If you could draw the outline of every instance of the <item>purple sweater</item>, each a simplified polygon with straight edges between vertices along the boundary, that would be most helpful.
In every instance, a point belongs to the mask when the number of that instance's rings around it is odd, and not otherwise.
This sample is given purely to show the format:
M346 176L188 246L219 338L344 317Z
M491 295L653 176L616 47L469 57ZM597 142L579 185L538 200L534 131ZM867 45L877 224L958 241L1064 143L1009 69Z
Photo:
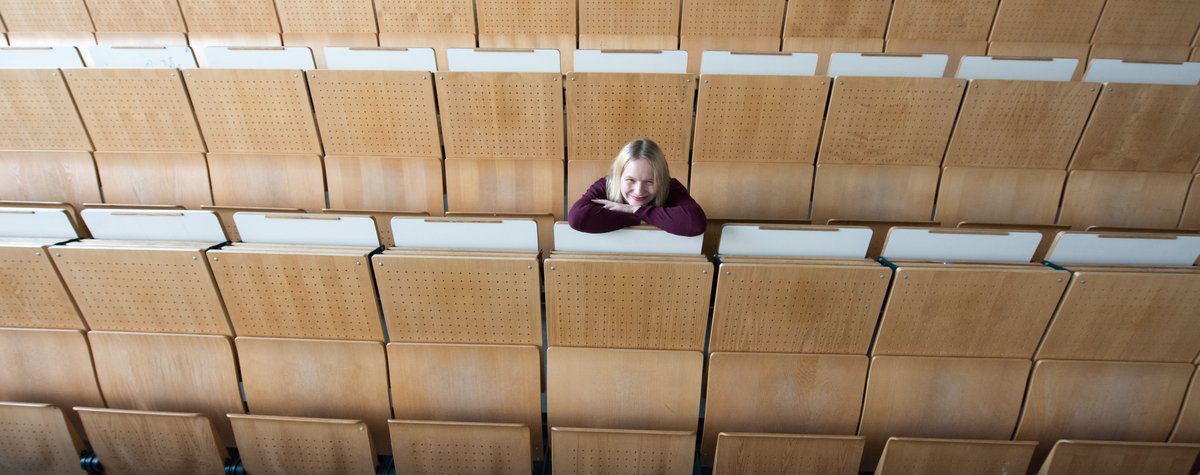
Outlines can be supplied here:
M675 179L671 179L667 202L665 206L643 205L633 214L605 209L603 206L592 202L593 199L607 199L606 178L601 178L588 189L579 200L574 203L568 214L569 225L576 230L589 233L603 233L641 224L642 221L673 234L687 236L695 236L704 233L707 223L706 215L698 203L692 198L682 183Z

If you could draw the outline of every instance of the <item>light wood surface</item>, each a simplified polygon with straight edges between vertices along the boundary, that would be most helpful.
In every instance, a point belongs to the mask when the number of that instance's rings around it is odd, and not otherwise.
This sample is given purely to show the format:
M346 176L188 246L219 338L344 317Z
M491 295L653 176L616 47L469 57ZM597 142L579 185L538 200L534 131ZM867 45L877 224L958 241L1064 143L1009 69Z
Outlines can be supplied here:
M84 0L97 32L186 32L186 27L178 3L170 0Z
M708 309L714 269L710 262L698 256L692 260L681 262L657 261L650 258L628 261L551 258L544 260L548 345L559 346L702 351L704 346Z
M718 219L759 219L800 220L808 218L814 166L807 163L748 163L735 161L723 162L706 161L692 164L691 177L691 195L704 209L707 217Z
M1069 173L1064 193L1058 223L1071 225L1075 229L1081 229L1091 226L1113 226L1166 228L1175 227L1179 221L1193 175L1185 173L1126 172L1074 170Z
M52 405L0 402L0 448L0 471L33 475L51 475L74 474L79 471L80 454L85 448L78 435L59 408Z
M867 251L867 258L873 259L881 256L884 245L889 232L894 227L936 227L942 224L937 221L909 221L869 220L828 219L821 221L813 221L817 224L826 224L830 226L864 226L872 229L872 236Z
M556 448L553 452L553 465L557 473L571 475L600 475L614 473L651 473L667 475L685 475L693 473L694 463L693 453L696 433L692 431L615 430L574 428L556 426L551 428L551 444Z
M563 159L564 142L563 123L563 88L560 73L508 73L438 72L437 95L446 159Z
M843 52L882 53L884 46L882 37L870 38L788 37L783 37L783 52L810 52L818 54L818 61L815 75L826 75L832 53ZM838 2L833 2L839 5L851 3L851 2ZM891 12L888 8L885 12ZM876 2L879 0L870 0Z
M1000 2L990 37L991 42L1089 43L1105 4L1105 0L1063 0L1051 2L1045 2L1034 0L1005 0Z
M551 214L558 220L565 219L562 189L564 185L563 160L557 159L502 159L493 160L447 159L445 162L447 213L518 213Z
M579 49L622 49L645 50L672 50L677 48L680 19L681 0L660 0L640 2L624 2L616 0L581 0L579 4Z
M884 52L902 54L945 54L947 58L947 63L943 73L943 77L952 78L956 76L961 60L964 56L978 56L986 54L988 43L983 40L950 40L928 39L909 39L889 37L885 45ZM973 2L977 4L987 2ZM968 2L959 2L963 4Z
M80 422L78 416L71 408L76 406L105 407L92 365L92 360L88 344L83 332L75 330L11 329L0 329L0 394L0 401L50 404L61 408L76 425Z
M126 333L94 331L87 335L92 345L97 377L109 408L119 409L200 413L210 421L224 442L233 445L233 434L225 414L245 412L238 383L238 371L231 342L228 337L212 335L177 335L146 333Z
M135 411L79 407L78 411L89 436L89 442L97 457L102 460L105 473L118 474L163 473L200 475L223 472L226 460L230 459L223 440L217 436L208 416L194 413Z
M422 158L441 158L433 88L434 79L429 72L413 71L370 71L326 70L308 72L309 84L326 153L330 155L362 155Z
M1200 310L1200 273L1159 273L1124 272L1117 271L1080 271L1076 272L1048 329L1037 354L1037 359L1082 359L1086 360L1191 362L1200 351L1200 324L1195 317Z
M6 149L91 151L92 147L66 85L57 69L6 69L0 72L0 90L5 91L0 97L0 148Z
M964 264L930 268L908 267L898 262L899 267L895 276L872 351L873 355L934 356L1015 358L1032 357L1070 279L1069 273L1034 264L1010 269L994 268Z
M223 229L230 242L237 242L241 240L240 236L237 230L233 217L238 212L259 212L282 213L303 213L303 210L296 208L265 208L245 207L223 206L201 206L201 210L211 210L216 213Z
M577 200L581 199L586 190L599 179L608 175L613 159L606 160L568 160L567 165L567 175L566 204L569 210ZM679 171L688 169L687 164L677 163L671 174L673 178L678 180L686 185L686 176L681 176ZM672 168L668 161L668 170ZM614 157L619 150L613 152Z
M705 75L701 80L697 106L693 158L695 162L793 162L813 164L821 131L831 79L826 77L722 75Z
M299 208L315 212L326 207L324 177L321 157L317 155L305 155L222 153L209 153L207 156L212 187L214 204L222 206Z
M276 0L276 8L279 15L280 24L284 33L377 33L373 3L368 0L356 0L333 2L318 0Z
M844 77L838 77L834 83L829 105L829 111L818 157L818 164L931 165L940 165L967 82L959 79Z
M527 449L534 460L542 460L544 451L542 446L540 350L534 346L470 345L451 345L408 343L390 343L387 348L394 410L396 419L428 421L500 423L520 424L528 428Z
M875 466L889 437L924 437L999 440L1009 439L1020 414L1022 399L1032 363L1026 359L893 357L879 356L873 358L868 380L859 435L867 437L862 469Z
M1192 4L1177 4L1170 2L1159 1L1143 2L1127 0L1114 0L1106 3L1092 40L1093 43L1164 45L1190 45L1195 32L1196 22L1200 17L1200 5Z
M280 475L296 473L375 473L376 457L375 447L387 440L376 441L364 422L357 420L308 418L229 414L239 444L239 455L247 473Z
M480 48L557 49L560 53L560 67L563 72L573 70L573 50L577 43L577 3L548 0L480 0L475 2L476 22L478 30L478 44Z
M446 48L474 48L476 30L474 4L468 0L447 0L429 1L407 0L378 0L374 2L379 29L379 45L385 47L408 47L413 46L434 47L439 71L447 71Z
M437 343L515 344L541 346L541 283L537 253L491 257L472 257L446 253L426 255L376 255L371 258L390 341Z
M713 470L713 475L746 475L766 473L785 475L857 475L864 444L864 438L853 436L829 436L741 433L721 433L717 439L717 452Z
M82 0L50 0L35 2L27 2L19 0L2 0L0 4L0 8L4 13L4 22L9 32L34 32L51 31L74 32L87 32L94 31L93 25L85 4Z
M697 351L675 351L552 347L547 350L546 360L547 408L549 427L573 427L648 430L674 430L695 431L698 419L703 355Z
M1179 416L1168 440L1173 443L1193 443L1200 442L1200 396L1197 388L1200 384L1194 373Z
M396 210L422 212L437 216L444 214L441 161L435 158L409 158L366 156L331 156L325 156L325 170L328 183L330 206L334 208Z
M383 343L358 341L279 339L238 337L236 343L247 405L252 415L285 415L301 417L352 418L365 422L380 454L391 453L386 424L392 413L389 400L386 360ZM238 422L232 416L236 436ZM239 435L239 447L245 443Z
M1028 469L1036 442L1022 441L963 440L906 438L894 437L888 440L875 472L879 475L920 475L937 473L1014 474L1025 473Z
M1189 474L1200 450L1200 446L1179 444L1078 441L1062 440L1055 443L1050 455L1038 474L1043 475L1181 475Z
M988 55L995 57L1065 58L1073 58L1079 61L1072 77L1072 81L1080 81L1087 67L1091 46L1086 39L1082 42L1072 43L1054 43L1007 41L992 41L988 47ZM1067 5L1072 2L1038 3L1040 5ZM1075 15L1074 10L1070 14Z
M530 428L520 424L431 422L419 421L389 420L389 427L397 475L435 475L443 473L465 473L507 475L524 475L532 471L532 461L527 449L530 438Z
M0 268L0 327L20 327L86 330L88 327L80 315L72 297L68 291L46 248L51 242L26 244L6 243L0 246L0 260L6 264Z
M370 266L367 248L347 248L352 252L336 253L296 246L294 253L281 250L254 250L250 248L242 252L229 249L209 251L208 258L236 332L243 336L345 339L383 341L384 337Z
M84 203L101 202L101 197L95 165L89 152L19 151L0 151L0 195L0 199L18 201L44 201L70 203L76 210L82 209Z
M853 266L757 263L726 263L719 268L714 305L710 352L785 352L837 354L866 354L884 301L892 270L882 266Z
M888 39L966 40L979 40L986 41L995 16L998 0L948 3L936 0L897 0L893 8L887 35Z
M209 152L253 153L276 154L286 153L305 154L321 154L322 150L315 123L305 77L297 70L207 69L190 69L183 73L186 85Z
M1200 175L1197 175L1192 181L1181 219L1180 218L1179 228L1184 229L1196 229L1200 228Z
M1200 158L1200 138L1188 124L1200 121L1200 89L1188 86L1109 84L1102 91L1070 165L1075 170L1153 171L1158 172L1191 172Z
M429 213L417 212L402 212L386 211L366 209L327 209L322 210L324 213L341 215L362 216L369 216L374 219L376 230L379 234L380 244L386 248L394 246L395 242L391 226L391 220L396 217L408 218L417 217L428 217Z
M172 69L88 69L68 69L64 73L77 107L97 150L130 152L139 151L162 152L206 152L205 147L178 70Z
M109 202L131 204L158 204L181 205L190 209L198 209L201 205L212 205L212 193L209 184L207 161L202 153L120 152L95 152L95 160L100 180L104 185L105 197Z
M1039 446L1033 458L1035 465L1043 460L1055 441L1066 439L1121 441L1166 441L1180 409L1194 366L1180 363L1141 363L1043 360L1038 362L1030 378L1026 402L1014 439L1038 441Z
M701 455L704 464L710 465L717 450L718 434L725 432L757 432L764 433L854 435L857 428L869 361L865 355L813 355L758 353L713 353L710 358L707 379L707 394Z
M566 80L567 143L569 160L592 160L611 161L625 143L636 138L649 138L660 146L667 160L676 163L686 163L693 122L692 111L695 103L696 79L690 74L587 73L568 73Z
M1099 84L1075 82L973 80L968 87L945 158L945 166L959 166L1064 169L1082 133L1100 90Z
M698 74L703 50L742 51L762 51L771 52L780 50L780 32L784 22L786 2L763 0L732 2L720 0L684 0L680 33L680 49L688 51L688 73Z
M831 219L846 220L924 221L931 218L940 169L935 166L858 165L841 165L819 164L816 168L813 197L812 222L823 223Z
M789 39L800 38L833 38L882 39L891 13L891 2L884 0L799 0L789 3L783 30L783 37L786 50Z
M251 32L278 33L280 29L273 1L269 0L247 0L235 2L227 2L219 0L179 0L179 6L186 21L190 36L196 32L213 33L246 33ZM246 43L225 43L229 44L250 45Z
M988 168L949 166L942 170L934 219L949 224L969 222L1028 224L1048 225L1054 223L1058 210L1058 206L1066 180L1067 172L1059 170L1008 168Z

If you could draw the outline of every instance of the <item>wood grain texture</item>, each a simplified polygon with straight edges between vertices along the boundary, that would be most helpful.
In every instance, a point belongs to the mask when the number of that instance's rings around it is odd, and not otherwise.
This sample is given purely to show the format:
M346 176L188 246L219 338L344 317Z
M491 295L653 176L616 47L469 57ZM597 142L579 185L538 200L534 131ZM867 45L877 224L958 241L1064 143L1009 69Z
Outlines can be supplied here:
M1187 86L1110 84L1105 85L1070 165L1072 170L1148 171L1163 172L1191 172L1200 158L1200 138L1189 125L1200 121L1200 88Z
M541 346L541 282L537 254L478 257L458 255L451 253L433 253L426 255L376 255L371 258L390 342L514 344Z
M823 77L723 75L706 75L702 78L697 106L693 158L695 162L789 162L813 164L823 123L831 79Z
M207 156L214 203L220 206L253 207L297 208L313 211L326 208L324 177L321 157L316 155L249 154L235 153L209 153Z
M1011 441L930 439L893 437L888 440L875 472L879 475L920 475L934 473L975 473L1018 474L1027 472L1036 443L1025 441Z
M1031 362L1023 359L898 357L878 356L873 358L868 380L859 434L867 439L862 467L874 467L889 437L923 437L1000 440L1009 439L1018 419Z
M558 346L702 351L704 344L710 293L712 287L713 265L705 259L698 257L677 262L647 258L630 261L552 257L545 260L546 316L549 346Z
M1000 2L990 36L991 42L1089 43L1105 4L1105 0L1056 0L1048 1L1026 0L1004 0Z
M991 41L988 47L988 55L993 56L1018 57L1053 58L1070 58L1077 59L1078 63L1071 80L1076 81L1081 80L1088 64L1091 45L1085 41L1080 43L1048 43L1009 41Z
M200 413L209 420L223 441L232 446L234 439L226 414L245 412L238 383L238 371L231 341L226 336L206 335L174 335L155 333L126 333L94 331L87 336L92 346L98 380L108 406L115 409Z
M986 54L988 43L983 40L955 40L890 38L886 41L884 52L888 53L909 54L947 54L947 63L942 75L946 78L952 78L956 76L961 60L964 56L977 56Z
M376 0L375 5L381 43L385 34L402 34L425 35L454 34L463 35L472 39L471 44L463 47L474 47L473 39L476 32L474 7L470 0L446 0L428 1L406 0ZM427 45L417 40L411 45Z
M567 2L551 0L480 0L475 3L479 48L557 49L560 53L560 67L563 72L573 70L573 50L577 44L577 2Z
M1200 396L1197 389L1200 384L1194 373L1178 418L1167 442L1178 443L1193 443L1200 442L1200 405Z
M327 70L308 72L310 89L326 153L332 155L367 155L421 158L441 158L433 88L434 79L429 72L413 71L371 71Z
M561 75L557 73L508 73L438 72L437 95L446 159L563 159L564 142L563 121L563 92Z
M568 160L567 167L566 203L568 208L581 198L588 188L599 179L607 176L611 168L612 160ZM675 167L675 172L671 174L673 178L678 180L686 185L686 180L679 175L680 168L687 169L686 165L679 163ZM668 161L668 169L672 168Z
M707 217L717 219L751 219L802 220L808 218L814 167L807 163L748 163L735 161L725 162L706 161L693 164L691 172L691 196L703 206Z
M276 0L276 7L283 33L377 33L373 2L368 0L333 1L327 0Z
M105 198L111 203L162 205L181 205L190 209L197 209L201 206L212 204L212 194L209 182L207 161L201 153L118 152L95 152L95 161L100 180L104 185Z
M374 473L376 462L376 447L387 440L377 442L362 420L288 417L230 414L230 418L239 442L239 455L248 473L265 474L283 474L309 472L318 473Z
M1200 273L1129 272L1115 271L1080 271L1076 272L1048 329L1037 355L1037 359L1081 359L1085 360L1191 362L1200 352L1200 326L1194 317L1200 310Z
M746 433L720 433L717 439L716 459L713 468L713 475L747 475L765 473L784 475L855 475L859 473L858 469L864 444L863 437L847 436L824 436Z
M551 214L558 220L565 220L563 161L559 159L539 160L518 159L490 160L471 160L447 159L445 162L447 213L514 213Z
M645 430L672 430L695 431L699 412L703 355L697 351L636 350L552 347L547 350L546 360L547 408L549 427L567 427Z
M702 52L706 50L747 51L780 51L780 33L785 18L786 2L770 0L735 1L721 0L683 0L680 34L680 49L688 51L688 73L698 74Z
M179 0L179 7L186 21L190 38L195 32L210 33L246 33L250 32L279 33L280 29L277 15L272 0L249 0L241 1L217 0ZM229 44L248 44L246 43L225 43Z
M1034 264L1012 269L988 268L967 264L931 268L906 266L901 262L896 272L872 351L874 355L934 356L1014 358L1028 358L1032 357L1070 279L1069 273Z
M1180 363L1141 363L1039 360L1030 379L1025 407L1013 439L1038 441L1039 445L1033 459L1035 465L1041 462L1055 441L1066 439L1157 442L1166 440L1178 415L1194 366Z
M83 0L51 0L35 2L27 2L19 0L2 0L0 4L0 9L4 15L4 22L9 32L37 32L50 31L73 32L90 32L95 30L86 6Z
M431 422L419 421L389 420L389 426L397 475L436 475L442 473L489 473L499 475L524 475L532 470L532 462L528 450L530 428L520 424Z
M89 152L33 151L0 151L0 195L0 199L16 201L43 201L69 203L77 210L82 209L84 203L101 202L100 190L94 162Z
M350 418L365 422L380 454L390 453L387 422L391 415L388 387L387 362L382 342L281 339L238 337L236 343L247 404L252 415L287 415L299 417ZM237 420L231 416L237 436ZM245 443L238 434L239 447Z
M0 327L15 327L86 330L87 327L50 256L48 248L53 242L38 243L0 243L0 288Z
M64 74L81 117L97 150L130 152L139 151L166 152L206 152L205 146L195 119L179 72L174 69L79 69L67 69Z
M618 0L581 0L579 4L579 49L645 49L672 50L678 48L678 38L681 0L660 0L640 2L625 2Z
M159 248L148 246L133 247L60 245L50 248L63 279L92 330L214 334L233 336L230 324L204 254L204 249L215 243L206 245Z
M1179 228L1184 229L1196 229L1200 228L1200 175L1197 175L1192 181L1181 219L1180 218Z
M1092 40L1095 44L1158 45L1190 45L1196 30L1196 25L1200 23L1200 5L1162 0L1141 1L1121 0L1114 0L1106 3Z
M210 419L204 415L192 413L136 411L88 408L77 408L89 437L89 442L97 457L102 457L105 473L121 474L152 473L192 474L196 475L222 472L229 455L221 438L217 437Z
M695 76L687 74L592 73L568 73L566 82L567 146L570 160L590 160L611 161L625 143L633 139L645 137L655 141L661 148L667 160L676 163L686 163L693 124L692 111L695 103L696 85Z
M19 329L0 329L0 401L52 404L62 409L75 424L79 424L79 418L72 408L76 406L105 407L92 364L92 359L87 341L82 331L73 330Z
M783 52L810 52L818 54L818 61L815 75L826 75L832 52L856 52L879 53L883 52L884 42L883 38L840 38L818 37L783 37ZM838 4L850 3L848 2L834 2Z
M526 448L533 460L543 459L541 414L541 354L537 346L467 345L451 345L408 343L390 343L387 348L394 410L396 419L428 421L520 424L528 428Z
M365 156L331 156L325 156L325 171L328 182L330 207L345 209L371 209L422 212L437 216L444 214L442 165L439 159Z
M1050 225L1054 223L1058 210L1058 206L1066 180L1067 172L1061 170L961 167L943 168L939 187L934 219L949 224L970 222Z
M1186 173L1127 172L1074 170L1070 172L1065 189L1058 223L1072 225L1074 229L1081 229L1091 226L1109 226L1166 228L1175 227L1180 219L1192 176Z
M945 158L945 166L999 167L1065 169L1084 129L1100 89L1100 85L1089 83L1042 81L973 80L968 87Z
M50 475L73 474L79 470L80 454L85 447L75 430L67 420L62 410L52 405L0 402L0 470L9 473L19 473L33 475Z
M84 0L97 32L186 32L186 27L177 1L165 0Z
M216 214L224 232L230 242L239 242L241 239L236 227L233 217L238 212L258 212L281 213L303 213L304 211L297 208L265 208L245 207L223 206L201 206L201 210L211 210Z
M848 220L924 221L931 217L940 169L936 167L921 166L865 165L839 165L819 164L816 168L814 184L812 222L823 223L831 219Z
M384 337L368 256L369 248L350 248L344 253L329 250L307 249L303 246L259 251L251 249L240 251L233 247L208 252L208 257L237 335L294 338L320 338L383 341Z
M315 123L305 78L300 71L283 70L219 69L192 69L182 73L209 152L322 154L322 150Z
M653 473L667 475L685 475L693 473L693 451L696 435L694 431L668 431L622 430L571 428L555 426L551 428L551 444L556 448L553 454L553 463L558 473L570 475L599 475L613 473Z
M1055 443L1049 457L1038 473L1042 475L1115 475L1119 474L1140 475L1184 475L1190 473L1192 466L1200 452L1200 446L1179 444L1077 441L1062 440Z
M93 149L66 85L57 69L6 69L0 72L0 148L4 149L89 151Z
M786 46L788 40L794 38L840 38L883 39L891 11L891 2L884 0L799 0L789 3L783 30L783 38Z
M766 352L839 354L866 354L882 307L892 272L889 268L878 266L809 265L801 263L725 263L720 266L714 304L710 352Z
M966 85L964 80L945 78L897 78L841 77L835 82L829 104L829 110L818 156L818 164L940 165Z
M937 0L895 0L887 32L887 39L908 39L962 41L982 41L986 42L995 17L999 0L979 0L948 2Z
M718 434L726 432L758 432L763 433L853 435L857 428L869 361L865 355L818 355L751 353L712 353L709 363L703 436L701 448L702 462L710 465L717 450Z

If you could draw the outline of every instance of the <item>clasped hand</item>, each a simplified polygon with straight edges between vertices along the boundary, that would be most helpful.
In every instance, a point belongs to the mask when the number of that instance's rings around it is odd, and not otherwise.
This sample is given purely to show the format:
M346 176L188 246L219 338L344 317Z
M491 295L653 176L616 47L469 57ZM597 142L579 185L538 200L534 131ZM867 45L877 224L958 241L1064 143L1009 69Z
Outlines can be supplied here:
M632 214L639 208L628 204L624 204L605 199L593 199L592 202L601 205L608 210L623 212Z

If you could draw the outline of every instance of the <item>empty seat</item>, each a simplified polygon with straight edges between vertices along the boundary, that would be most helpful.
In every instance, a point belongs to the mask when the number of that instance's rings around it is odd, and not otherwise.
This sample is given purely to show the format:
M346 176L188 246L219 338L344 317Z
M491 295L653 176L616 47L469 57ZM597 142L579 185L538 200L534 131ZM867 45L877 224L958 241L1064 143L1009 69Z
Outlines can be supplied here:
M688 73L699 74L703 51L709 50L774 52L780 50L780 32L784 22L785 3L766 0L756 0L752 2L736 2L725 0L704 0L685 3L682 10L679 48L688 52Z
M160 473L199 474L222 472L230 458L225 447L227 443L215 434L212 422L203 414L187 413L134 411L77 407L89 437L89 442L103 466L105 473L118 474L156 474Z
M1200 139L1182 124L1200 120L1200 91L1190 86L1139 84L1108 84L1101 93L1070 164L1071 170L1132 171L1174 173L1192 173L1200 155Z
M32 3L15 0L8 0L0 4L7 30L8 44L15 46L42 46L59 45L70 46L78 48L85 62L91 63L88 46L97 44L94 33L95 29L84 1L80 0L54 0Z
M1189 474L1200 450L1200 446L1189 444L1138 443L1122 442L1105 442L1074 440L1061 440L1056 443L1038 475L1182 475Z
M729 475L771 473L783 475L857 475L863 447L863 438L854 436L832 436L723 432L717 437L716 460L713 469L713 475Z
M0 294L0 325L7 327L48 328L86 330L87 327L51 258L49 247L67 238L36 239L6 238L0 240L0 254L6 263L0 270L0 286L7 290Z
M917 475L937 473L974 474L1021 474L1027 471L1036 443L1025 441L927 439L893 437L888 440L875 472L879 475Z
M84 446L74 427L67 420L62 410L52 405L46 404L14 403L4 402L0 404L0 472L36 475L78 473L81 456L84 452Z
M883 38L891 11L891 3L885 0L803 0L789 3L783 31L783 51L810 51L818 53L819 59L816 75L826 75L830 55L834 52L882 52L884 45Z
M0 328L0 401L50 404L62 409L74 423L78 424L78 417L71 408L76 406L106 407L98 386L88 343L83 332L76 330L61 330Z
M389 426L397 475L433 475L441 473L491 473L503 475L523 475L532 471L532 463L528 449L530 438L530 427L524 424L440 422L391 420Z
M476 23L478 30L478 46L482 48L519 48L554 49L559 51L561 71L570 71L574 69L572 52L577 44L578 5L573 2L558 2L547 0L530 1L520 0L481 0L475 3Z
M817 164L813 189L812 222L825 223L831 221L864 220L927 222L932 214L940 169L935 166Z
M95 27L97 42L102 45L131 46L152 46L187 45L185 34L187 28L177 2L158 0L115 1L111 0L86 0L88 11Z
M277 0L276 7L282 32L282 41L285 46L305 46L311 48L317 68L323 69L327 67L324 51L324 47L371 47L378 46L377 27L373 2L366 0L353 0L337 2L313 2L305 0Z
M948 167L943 169L939 185L934 219L949 225L965 222L1047 225L1054 224L1067 175L1064 170L967 167Z
M554 469L557 473L569 475L598 475L614 473L653 473L667 475L684 475L693 473L695 431L616 430L575 428L553 426L551 430L551 443L554 448L553 455Z
M887 41L884 51L890 53L946 53L949 57L945 75L952 78L958 68L959 61L963 55L982 55L986 51L989 34L996 14L997 1L967 1L945 2L934 0L912 0L900 2L894 6L887 30Z
M473 2L462 0L423 1L415 0L378 0L374 2L379 29L379 44L383 47L410 47L415 46L434 47L438 70L443 71L448 70L447 55L447 48L472 48L476 46L476 26Z
M240 458L247 473L264 474L316 473L321 474L360 473L375 473L377 461L374 437L361 420L332 419L229 414L237 438Z
M1074 58L1079 61L1073 77L1078 81L1087 65L1091 38L1104 6L1106 2L1099 0L1072 0L1047 3L1034 0L1004 0L999 6L990 38L988 54L995 56L1010 56Z
M188 27L187 38L200 67L208 67L206 48L210 46L277 47L282 45L279 22L273 1L269 0L250 0L231 3L218 0L180 0L179 6Z
M1180 219L1192 177L1189 173L1132 172L1075 170L1070 172L1064 192L1058 223L1072 225L1074 229L1083 229L1089 226L1113 226L1167 228L1175 227Z
M1184 6L1164 1L1141 2L1125 0L1120 0L1106 3L1092 39L1094 45L1092 57L1097 57L1097 52L1109 47L1137 54L1136 56L1118 56L1136 59L1181 61L1186 59L1194 32L1196 19L1200 14L1200 8L1191 4Z
M680 20L680 0L663 0L634 4L610 0L585 0L579 4L578 44L580 49L668 50L674 50L678 45L678 36ZM637 28L629 28L629 21L636 19Z

